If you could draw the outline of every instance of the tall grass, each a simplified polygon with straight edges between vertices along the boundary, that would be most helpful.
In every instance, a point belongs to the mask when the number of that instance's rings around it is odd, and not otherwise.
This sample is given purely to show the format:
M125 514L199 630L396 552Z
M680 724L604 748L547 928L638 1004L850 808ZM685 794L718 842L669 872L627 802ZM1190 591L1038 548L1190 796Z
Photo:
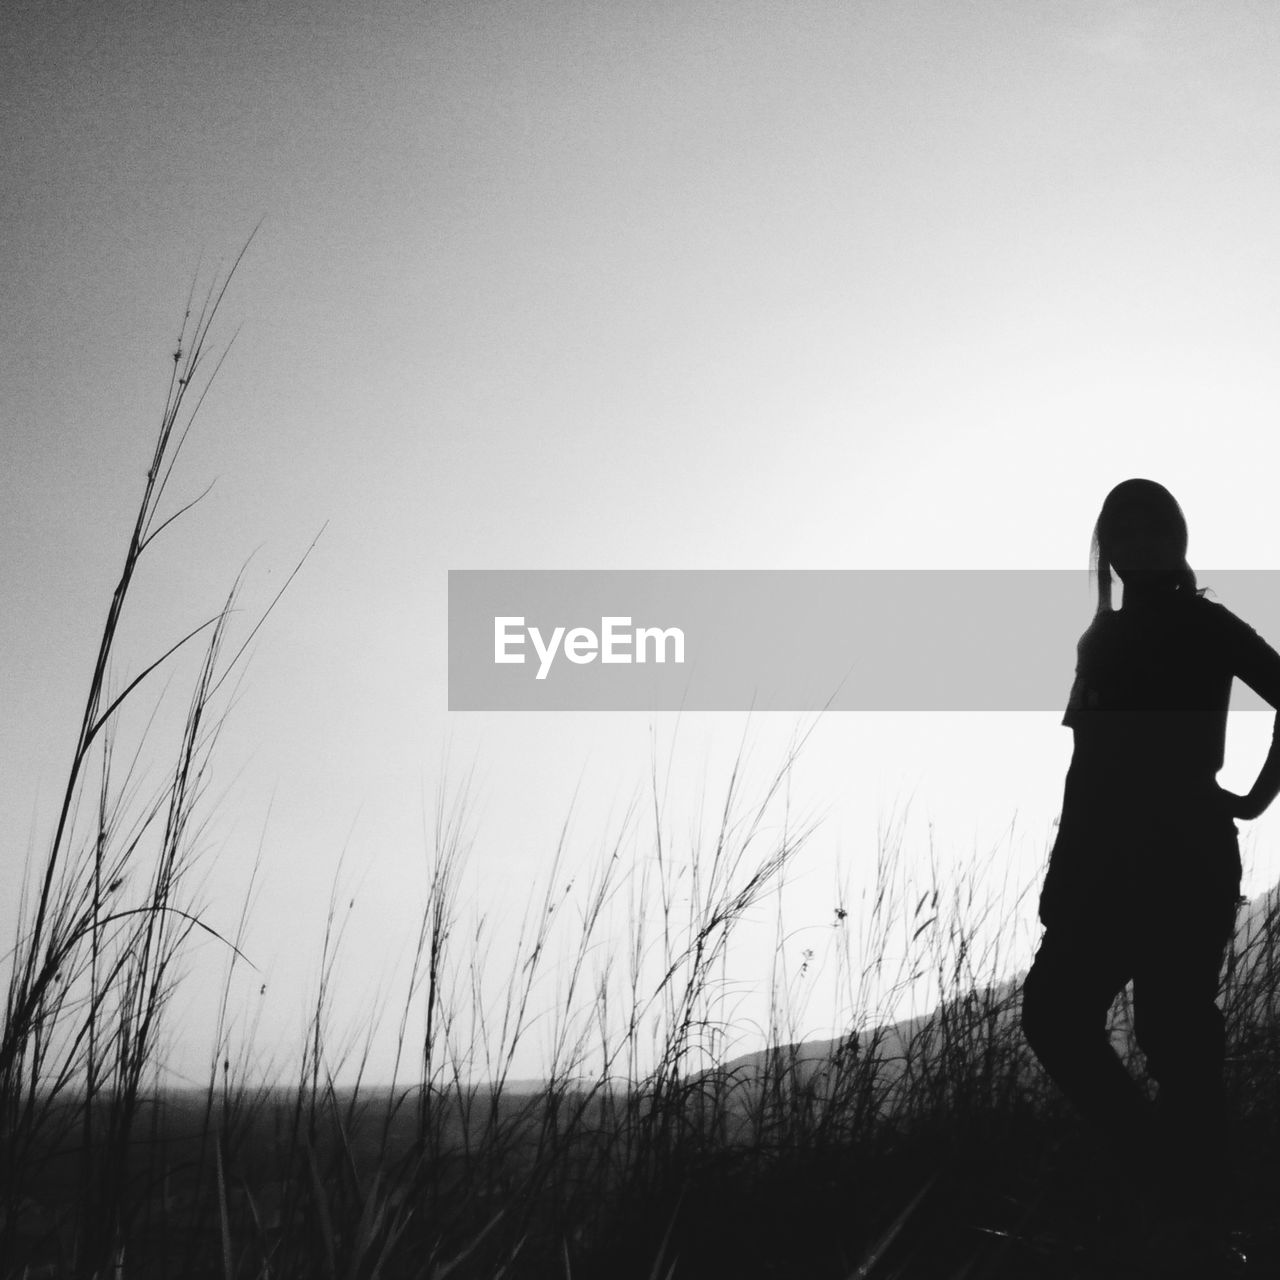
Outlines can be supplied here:
M204 363L209 329L223 292L211 292L192 321L190 302L174 359L164 411L120 577L111 596L52 839L30 894L24 892L18 936L12 953L0 1050L0 1130L3 1140L5 1210L0 1252L13 1252L28 1180L55 1151L73 1141L80 1163L75 1195L63 1206L71 1219L59 1236L70 1243L61 1260L77 1270L119 1267L126 1233L125 1171L145 1075L153 1063L159 1022L172 991L172 965L185 939L201 922L186 894L196 811L220 721L212 708L231 600L115 691L110 676L123 614L136 573L153 541L192 504L161 517L169 479L191 419L183 408ZM133 778L137 755L121 769L116 757L116 726L125 703L139 694L147 678L187 645L203 635L205 648L167 778L140 799Z
M174 353L161 419L121 570L108 605L51 840L41 862L25 877L14 947L5 958L8 973L0 1056L0 1258L17 1255L34 1194L51 1184L60 1188L52 1227L58 1265L80 1275L120 1271L133 1208L129 1189L145 1082L156 1066L161 1021L173 991L176 960L193 930L219 936L202 920L188 880L201 832L200 812L210 760L223 719L216 696L245 650L226 656L227 630L238 582L220 608L119 684L113 680L121 625L136 576L155 540L196 505L205 494L166 512L170 482L179 454L222 358L208 371L210 328L248 242L229 271L197 301L194 283ZM198 641L203 645L191 681L189 699L161 781L147 781L142 766L145 738L157 735L158 704L122 761L118 727L125 711L148 692L150 678Z
M225 712L217 697L245 646L227 656L231 594L220 609L115 690L109 673L130 586L152 540L187 508L160 516L167 482L193 413L186 405L229 274L185 323L144 493L108 614L53 836L24 901L9 977L0 1060L0 1275L291 1277L650 1277L719 1275L896 1276L1052 1275L1089 1208L1052 1209L1046 1187L1090 1150L1032 1060L1018 1030L1019 991L1012 958L1028 887L995 884L981 864L948 880L931 860L913 872L899 823L880 832L867 899L842 890L827 949L790 970L783 915L766 984L770 1008L751 1052L745 1052L740 927L767 912L817 825L791 813L789 783L802 738L757 789L748 790L740 751L710 828L676 836L657 769L579 880L568 871L568 821L510 947L494 945L501 921L470 910L462 892L471 849L471 783L440 790L423 854L421 922L392 1014L351 1032L333 1025L334 993L343 976L342 915L334 898L321 935L311 1024L291 1066L263 1067L249 1037L235 1041L227 996L212 1032L209 1082L198 1094L159 1089L160 1033L186 940L205 925L190 880L211 756ZM1278 1136L1276 896L1246 916L1224 973L1232 1094L1252 1172L1275 1180L1267 1146ZM136 773L140 748L121 766L114 725L154 671L198 639L204 645L164 780L143 791ZM809 965L834 973L835 1015L848 1031L829 1044L800 1043ZM393 1045L391 1080L366 1080L372 1045L382 1035ZM227 992L244 957L247 911L225 946ZM1136 1071L1141 1065L1122 1000L1113 1029ZM514 1079L536 1043L542 1081L531 1090Z

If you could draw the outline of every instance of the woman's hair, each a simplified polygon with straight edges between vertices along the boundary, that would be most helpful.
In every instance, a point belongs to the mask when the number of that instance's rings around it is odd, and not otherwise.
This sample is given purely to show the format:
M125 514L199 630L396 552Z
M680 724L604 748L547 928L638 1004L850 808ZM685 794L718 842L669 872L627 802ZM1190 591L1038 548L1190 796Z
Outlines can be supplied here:
M1185 517L1175 498L1165 487L1154 481L1134 477L1121 483L1112 489L1105 499L1093 531L1091 551L1091 567L1096 572L1098 585L1097 615L1111 610L1112 562L1111 552L1116 521L1121 512L1139 508L1144 515L1176 540L1181 563L1174 572L1174 589L1187 595L1198 594L1196 577L1186 558L1188 535Z

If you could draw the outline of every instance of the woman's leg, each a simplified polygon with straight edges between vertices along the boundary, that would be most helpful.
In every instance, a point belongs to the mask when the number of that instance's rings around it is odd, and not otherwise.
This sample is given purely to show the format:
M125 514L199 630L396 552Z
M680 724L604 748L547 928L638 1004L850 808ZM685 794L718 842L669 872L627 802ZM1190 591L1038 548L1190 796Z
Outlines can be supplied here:
M1118 940L1117 931L1056 924L1047 929L1023 988L1022 1026L1027 1039L1045 1069L1078 1110L1136 1163L1146 1162L1153 1131L1150 1102L1112 1048L1107 1031L1107 1016L1114 998L1130 977L1131 960L1126 946Z
M1230 1181L1224 1084L1225 1026L1217 1001L1222 958L1235 924L1236 896L1220 891L1194 901L1162 902L1158 916L1143 931L1143 948L1135 973L1135 1033L1147 1060L1148 1072L1159 1085L1158 1115L1162 1170L1175 1211L1218 1213Z

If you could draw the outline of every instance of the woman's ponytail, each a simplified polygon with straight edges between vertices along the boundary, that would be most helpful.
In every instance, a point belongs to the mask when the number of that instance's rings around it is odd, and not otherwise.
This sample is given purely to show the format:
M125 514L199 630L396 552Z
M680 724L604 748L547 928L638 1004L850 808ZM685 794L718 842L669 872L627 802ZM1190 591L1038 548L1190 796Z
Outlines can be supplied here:
M1112 611L1112 575L1109 560L1101 550L1098 528L1095 526L1091 549L1091 567L1096 576L1098 597L1095 616Z

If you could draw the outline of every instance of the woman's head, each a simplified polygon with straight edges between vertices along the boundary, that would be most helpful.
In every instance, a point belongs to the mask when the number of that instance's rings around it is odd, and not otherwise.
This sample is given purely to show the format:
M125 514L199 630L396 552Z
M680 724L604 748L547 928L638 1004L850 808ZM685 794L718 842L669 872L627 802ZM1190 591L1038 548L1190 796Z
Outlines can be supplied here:
M1185 518L1174 496L1161 485L1151 480L1136 478L1119 483L1105 499L1093 533L1092 556L1098 579L1098 613L1111 609L1111 569L1128 585L1159 586L1194 594L1197 580L1186 559L1188 536Z

